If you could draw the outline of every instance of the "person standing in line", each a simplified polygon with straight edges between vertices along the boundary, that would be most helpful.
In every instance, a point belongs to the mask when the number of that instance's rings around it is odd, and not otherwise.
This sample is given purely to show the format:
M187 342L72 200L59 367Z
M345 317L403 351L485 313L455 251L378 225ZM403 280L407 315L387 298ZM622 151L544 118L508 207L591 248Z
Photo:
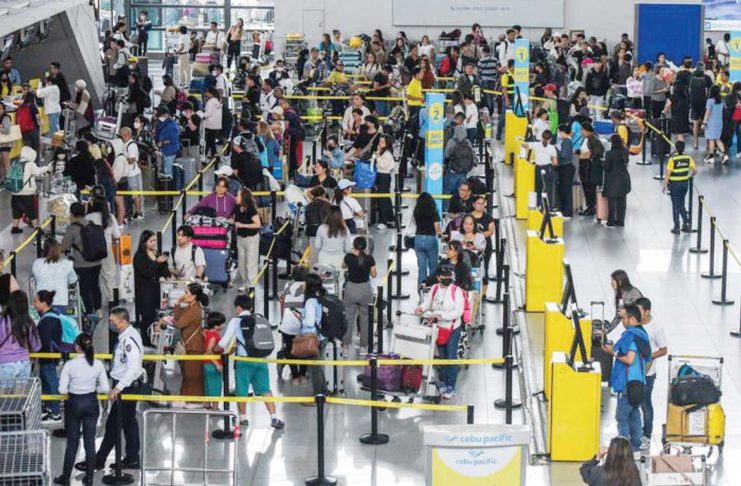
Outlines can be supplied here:
M592 124L588 122L581 123L583 142L580 147L579 158L579 177L581 181L586 205L585 209L579 215L591 216L595 215L596 205L596 185L592 179L592 166L602 159L604 154L604 147L598 136L595 133Z
M145 10L141 10L139 14L136 24L137 35L138 43L140 50L140 56L146 56L147 52L149 31L150 32L152 28L152 23L149 19L148 12Z
M413 214L413 220L416 227L416 232L414 238L414 248L417 259L418 269L418 286L422 285L430 275L435 275L439 254L439 238L442 232L440 225L440 217L434 200L429 193L424 192L419 195Z
M207 355L211 355L215 354L214 349L221 338L221 332L226 322L226 317L220 312L211 312L206 316L205 327L203 334L203 343L204 345L203 354ZM221 360L207 360L203 362L204 392L205 396L221 397L223 368ZM206 409L218 410L218 402L211 402L206 404Z
M629 155L621 136L617 134L613 134L610 139L612 149L607 152L604 162L604 186L603 191L608 200L608 219L606 225L608 227L623 227L625 222L625 217L627 205L627 195L631 190L631 182L629 173L627 168Z
M558 183L558 206L565 220L571 219L573 213L573 196L572 198L575 171L573 143L571 137L572 132L571 127L568 123L562 123L558 129L558 140L556 146L558 157L557 177Z
M720 152L722 165L728 164L729 158L725 146L721 138L723 123L723 104L721 95L720 86L716 85L711 86L706 104L706 109L702 125L705 136L708 143L707 152L704 161L707 165L715 162L716 146Z
M38 351L41 347L41 341L35 323L28 313L29 305L27 294L20 290L16 290L11 293L0 317L0 340L2 351L0 355L0 380L27 379L31 377L31 362L29 353Z
M178 46L175 51L178 61L178 79L180 87L189 86L191 74L190 71L190 60L189 51L191 48L191 40L188 34L188 29L184 26L180 26L179 30L180 34L178 41Z
M661 72L664 66L659 64L654 67L654 74L651 78L648 84L649 91L643 94L650 96L651 105L650 106L650 112L647 108L647 113L653 119L658 119L661 115L664 109L669 91L669 87L662 76Z
M134 279L135 285L136 321L142 334L142 341L146 346L150 346L149 327L157 320L157 312L160 307L160 278L170 276L167 265L168 255L157 253L157 236L152 230L144 230L141 235L137 249L133 259Z
M54 291L54 297L52 306L54 311L58 313L63 313L69 304L69 296L68 294L69 286L78 283L78 277L73 267L73 262L64 256L61 251L61 246L58 242L55 237L51 236L44 240L42 257L35 260L32 266L32 275L35 281L37 291L41 290Z
M376 263L373 256L366 254L367 242L364 237L356 237L353 242L353 250L344 256L343 266L347 271L347 282L343 294L343 301L348 324L347 330L343 338L343 346L347 356L356 328L359 328L360 344L360 349L366 346L369 338L368 321L368 307L373 301L373 289L370 283L370 277L377 278L377 272Z
M388 194L391 190L391 185L392 175L395 171L396 165L393 154L393 142L391 136L387 134L382 134L378 141L376 152L373 156L373 163L377 172L375 189L378 194ZM391 199L386 197L378 199L377 203L378 211L378 223L376 228L380 230L386 229L388 225L394 225L394 220L393 209Z
M51 308L55 295L55 291L39 290L34 297L33 306L40 317L37 328L41 342L40 351L44 353L55 353L60 351L59 346L62 342L63 332L61 321ZM39 376L41 380L42 394L58 395L58 381L57 368L59 359L39 359ZM43 408L42 422L57 422L61 421L60 405L58 400L44 402Z
M110 373L113 387L108 394L108 398L111 403L108 417L105 426L105 433L93 462L88 456L86 460L75 464L75 469L85 472L89 475L95 470L100 470L104 468L108 457L113 449L119 432L117 427L118 415L120 413L125 441L125 456L122 460L122 468L127 469L140 469L140 440L135 401L121 400L121 394L136 394L141 386L141 380L143 372L143 346L139 332L131 324L128 310L122 307L116 307L109 312L109 323L118 333L118 338L113 355L112 367Z
M248 288L256 286L258 271L260 238L259 233L262 224L252 192L248 189L241 189L238 193L235 206L232 215L237 234L237 245L239 274L243 281L243 286L239 288L239 292L245 292Z
M201 329L201 323L203 319L203 308L208 306L209 300L201 285L197 283L189 283L186 288L184 294L178 298L174 306L174 325L180 330L180 340L178 344L185 350L185 354L201 354L204 348L203 335ZM181 395L202 396L204 389L203 368L201 363L197 361L185 361L180 363L182 374ZM186 403L186 408L199 407L197 403Z
M669 158L667 163L662 190L665 194L670 187L671 191L670 194L672 203L673 227L671 231L674 234L680 234L680 215L682 220L681 231L688 232L691 230L689 223L689 215L685 207L685 201L689 186L689 179L697 173L696 165L691 156L684 154L685 146L685 142L679 141L675 144L676 154Z
M556 147L551 143L552 133L547 129L542 132L540 141L533 142L529 142L529 148L533 151L536 170L535 177L535 189L537 202L538 206L542 206L542 194L545 192L548 198L549 203L553 202L554 182L554 169L558 164L558 156Z
M96 425L100 410L96 393L108 394L110 389L104 366L102 362L94 358L94 350L91 335L83 333L78 336L75 341L75 352L79 354L74 358L66 362L61 372L59 383L59 393L68 395L65 405L65 427L67 442L64 458L62 474L54 479L54 484L65 486L69 486L74 462L79 445L81 427L85 452L86 473L83 479L83 486L93 486L93 472L95 468L95 443Z
M37 97L43 99L44 103L44 112L48 120L48 127L50 135L59 131L59 118L61 113L60 96L59 88L54 83L53 78L47 76L45 79L45 87L39 87L35 92Z
M244 34L244 21L240 17L230 28L227 34L227 69L231 69L232 59L237 65L241 50L241 44Z
M635 301L641 313L641 325L647 333L649 337L651 349L651 362L646 371L646 384L644 392L644 399L641 405L641 409L643 416L643 435L641 439L640 450L646 450L650 449L651 438L653 426L654 412L652 401L652 393L656 378L656 365L655 360L668 354L668 345L663 327L652 318L651 311L652 307L651 302L648 298L642 297Z
M20 226L21 219L24 215L31 223L32 230L38 229L38 211L35 199L37 190L36 177L51 172L54 164L49 164L40 168L36 163L37 157L37 151L27 146L21 148L20 159L24 164L21 184L17 191L11 191L11 211L12 221L11 234L19 234L23 232Z

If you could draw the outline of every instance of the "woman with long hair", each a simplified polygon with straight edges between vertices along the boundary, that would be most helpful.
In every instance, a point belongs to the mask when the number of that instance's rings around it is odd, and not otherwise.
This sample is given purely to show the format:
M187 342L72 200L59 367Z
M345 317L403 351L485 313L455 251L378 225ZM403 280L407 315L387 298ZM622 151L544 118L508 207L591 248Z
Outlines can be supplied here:
M32 275L37 291L44 290L55 292L52 306L55 312L64 313L69 303L69 286L77 283L78 277L73 267L73 262L62 253L61 246L53 235L44 240L41 258L36 259L32 265Z
M95 161L89 151L89 144L84 140L78 140L75 145L76 155L72 157L66 162L63 175L69 177L76 184L78 192L86 188L92 187L96 184L95 173Z
M440 217L434 200L428 192L422 192L418 198L413 213L413 221L416 227L416 231L414 239L414 249L417 257L418 267L418 284L421 285L430 276L434 276L436 272L438 259L439 247L439 238L441 234L440 221Z
M703 119L702 127L708 144L707 151L704 161L707 165L715 162L716 148L720 151L722 165L728 164L729 158L725 146L721 138L723 126L723 101L721 95L720 87L716 84L711 87L709 92L709 96L706 102L706 110Z
M448 242L445 251L447 256L438 263L438 268L444 265L448 266L454 270L454 284L466 291L473 289L473 281L471 275L471 268L462 243L457 240ZM437 281L437 275L433 274L428 277L425 283L428 287L434 285Z
M633 286L626 272L622 268L612 272L611 277L611 286L614 291L614 302L616 314L610 326L609 332L617 326L621 321L622 315L622 311L625 306L635 304L636 300L644 296L639 289Z
M351 234L347 227L339 206L333 205L329 209L323 224L319 226L314 242L317 251L318 259L318 263L332 266L339 271L341 269L345 254L349 252L351 248ZM342 275L340 272L340 280L342 280Z
M611 149L605 154L604 169L604 181L603 194L608 200L608 217L606 225L609 227L623 227L625 223L625 219L627 204L627 195L631 190L631 181L627 166L629 161L629 155L628 150L621 136L617 134L613 134L610 139L611 145Z
M160 278L170 276L167 263L169 255L157 253L157 236L152 230L143 230L133 260L136 312L135 319L141 332L142 341L145 346L150 346L149 328L157 319L157 312L160 306Z
M243 286L239 288L239 292L244 292L249 288L255 286L258 273L260 233L262 224L252 192L246 188L240 190L237 195L235 208L231 218L238 234L236 243L238 256L237 264L240 276L243 281Z
M94 350L92 336L83 332L75 340L76 357L66 362L61 372L59 383L59 392L68 396L65 405L65 427L67 442L64 458L62 474L54 480L54 484L69 485L74 463L79 445L79 441L82 429L83 442L85 451L86 473L83 479L84 486L92 486L96 460L96 451L95 438L97 421L100 411L96 393L107 394L110 388L105 368L102 362L94 358Z
M467 214L462 220L460 228L451 232L451 240L461 242L464 251L469 252L476 256L483 255L486 248L486 239L483 234L478 232L475 219L472 214Z
M360 75L367 81L372 81L376 75L381 69L381 67L377 61L377 57L375 53L369 51L366 55L366 59L364 64L360 68Z
M581 465L580 473L584 482L591 486L641 486L642 482L640 476L629 441L624 437L616 437L611 440L609 449L602 448L591 460Z
M29 354L38 351L41 347L41 343L35 323L29 314L29 301L26 293L21 290L16 290L10 294L7 305L3 310L0 320L0 344L2 351L0 355L0 380L27 379L31 377L31 362Z
M112 248L113 242L119 242L121 235L120 229L110 212L108 204L104 197L96 195L88 202L87 209L87 213L85 218L92 223L102 226L104 233L108 250L107 257L102 261L101 274L100 276L104 298L107 302L113 300L113 290L116 284L116 264Z
M204 313L202 309L208 305L209 299L201 285L197 283L189 283L183 295L177 299L174 308L174 324L180 331L181 336L178 345L183 348L186 354L199 355L203 353L204 347L203 335L201 328ZM180 393L183 395L202 396L204 389L203 367L200 361L182 361L181 366L183 379Z
M570 105L569 113L571 118L579 114L589 117L588 106L588 96L586 92L585 88L580 86L574 92L571 98Z
M420 67L423 72L423 76L421 82L423 89L430 89L434 88L436 83L437 79L434 69L430 60L427 56L420 56Z
M373 301L373 289L370 282L371 277L376 278L377 274L376 263L373 256L366 253L368 243L364 237L356 237L353 242L353 250L344 256L343 268L347 269L347 280L343 294L343 301L348 324L348 328L343 338L343 344L346 355L357 327L359 329L360 343L360 349L364 348L367 344L370 336L368 326L368 307Z
M319 300L327 294L320 276L314 273L310 273L305 277L304 286L304 304L299 335L304 334L313 333L317 335L320 343L319 354L315 359L322 355L323 348L326 344L326 339L321 334L320 330L321 316L323 312L323 308ZM326 393L326 384L322 366L311 366L311 380L313 395Z
M373 156L372 162L375 167L376 171L375 191L380 194L387 194L391 192L391 185L392 175L396 170L396 163L393 153L393 142L391 136L387 134L382 134L378 141L376 152ZM378 199L377 205L378 209L378 222L377 229L381 230L386 229L387 225L394 225L394 220L393 209L391 199L386 197Z

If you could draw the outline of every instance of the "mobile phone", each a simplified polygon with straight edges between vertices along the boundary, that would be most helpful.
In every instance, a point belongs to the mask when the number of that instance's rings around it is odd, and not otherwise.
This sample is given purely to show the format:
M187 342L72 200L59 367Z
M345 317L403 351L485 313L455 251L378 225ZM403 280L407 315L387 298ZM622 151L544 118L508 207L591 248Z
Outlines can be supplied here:
M162 252L162 255L168 258L169 258L170 254L170 252L169 251L166 251Z

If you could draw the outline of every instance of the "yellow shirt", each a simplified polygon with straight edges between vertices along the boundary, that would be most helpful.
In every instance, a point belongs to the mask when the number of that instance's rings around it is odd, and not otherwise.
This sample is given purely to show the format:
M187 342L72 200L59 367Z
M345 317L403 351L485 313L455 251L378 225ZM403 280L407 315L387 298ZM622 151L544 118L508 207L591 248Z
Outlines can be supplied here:
M331 72L326 82L329 84L347 84L348 82L347 76L344 72L340 72L335 70Z
M626 146L628 146L629 140L629 134L628 129L625 125L619 124L618 124L615 129L617 134L620 136Z
M676 155L668 159L666 171L670 173L669 180L676 182L688 180L692 172L696 165L693 159L689 155L684 154L680 155ZM680 159L682 163L680 168L675 169L675 165L676 159Z
M409 106L421 106L423 102L421 101L409 98L409 96L412 96L423 99L422 86L420 81L416 79L412 79L407 88L407 102Z

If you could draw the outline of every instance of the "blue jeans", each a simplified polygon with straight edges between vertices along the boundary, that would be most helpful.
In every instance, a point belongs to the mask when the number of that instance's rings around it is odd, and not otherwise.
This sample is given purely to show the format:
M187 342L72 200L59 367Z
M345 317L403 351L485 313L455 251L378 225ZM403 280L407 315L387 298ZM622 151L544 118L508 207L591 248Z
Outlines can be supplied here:
M422 284L430 275L434 275L437 269L439 249L439 243L437 237L433 235L422 235L416 234L414 240L414 247L417 258L418 266L418 284Z
M440 359L457 359L458 344L462 333L462 327L458 327L451 335L449 341L444 345L438 346L438 355ZM438 369L439 381L443 384L454 390L456 385L458 372L458 366L440 366Z
M47 114L48 123L49 129L49 134L53 134L59 130L59 121L60 113L54 113L52 114Z
M162 160L162 170L161 175L166 176L172 177L173 173L173 167L176 156L176 154L171 155L163 155Z
M388 101L382 100L375 100L375 107L376 111L379 116L388 116L388 115L390 111L390 106Z
M450 171L446 171L444 174L443 187L443 194L454 194L457 192L460 185L466 178L467 174L463 173L458 173ZM447 211L450 200L445 198L443 201L443 211Z
M66 479L70 479L79 446L79 441L82 430L85 458L89 472L87 476L92 478L92 472L96 461L95 440L97 418L99 414L99 405L94 393L82 395L70 394L66 403L65 416L65 427L67 434L67 445L64 457L62 476Z
M642 431L641 418L639 410L639 406L630 404L626 393L622 392L618 394L616 417L618 434L629 439L633 451L639 450Z
M679 182L670 182L670 194L672 206L673 222L675 230L680 228L680 215L683 224L688 224L689 218L685 205L686 195L688 191L688 181L681 181Z
M505 127L506 109L501 109L497 124L497 129L496 140L499 141L503 140Z
M59 379L57 374L56 363L46 363L40 365L39 373L41 381L42 393L54 395L58 394ZM59 401L51 401L46 402L52 413L59 414L60 410L60 406Z
M654 411L652 401L652 392L656 378L656 374L647 376L644 391L644 399L640 406L643 416L643 436L650 438L652 434Z
M31 372L31 362L27 358L26 360L4 363L0 364L0 380L25 379L30 378Z

